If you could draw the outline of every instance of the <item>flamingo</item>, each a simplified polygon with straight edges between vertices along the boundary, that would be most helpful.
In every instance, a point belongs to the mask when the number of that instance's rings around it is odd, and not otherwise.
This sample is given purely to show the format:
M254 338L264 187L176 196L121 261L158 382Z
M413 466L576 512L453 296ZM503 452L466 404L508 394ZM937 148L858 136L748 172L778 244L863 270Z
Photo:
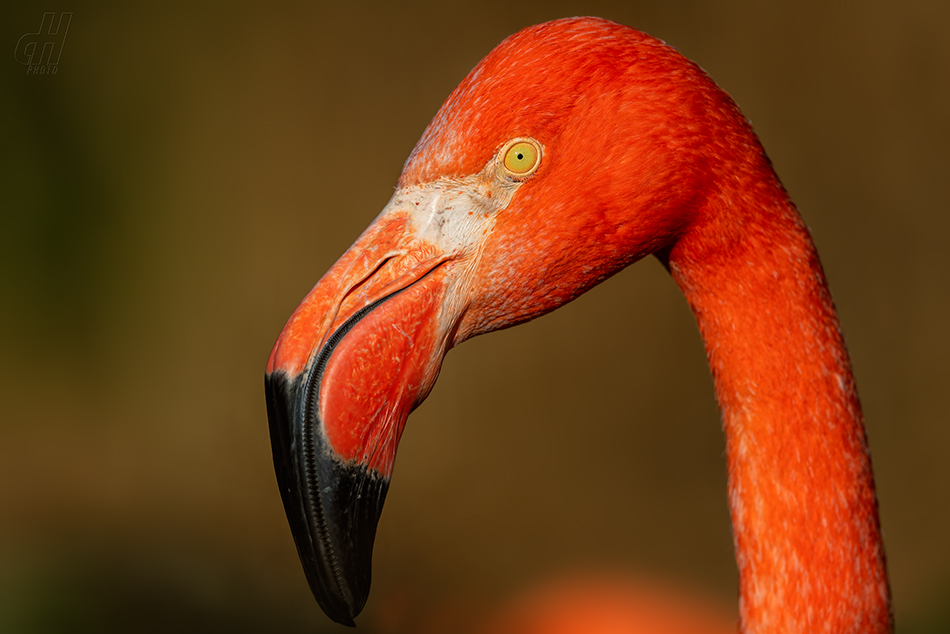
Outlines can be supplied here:
M265 382L271 439L278 484L300 559L316 600L331 619L352 626L369 593L373 541L407 416L429 395L448 350L473 336L516 325L554 310L630 264L652 254L660 260L688 300L704 341L726 437L729 503L739 578L739 630L748 633L891 632L893 619L869 447L850 362L823 270L810 235L750 126L733 101L699 67L662 42L632 28L597 18L572 18L531 26L507 38L476 66L444 103L407 159L392 198L382 212L305 297L282 330L266 364Z

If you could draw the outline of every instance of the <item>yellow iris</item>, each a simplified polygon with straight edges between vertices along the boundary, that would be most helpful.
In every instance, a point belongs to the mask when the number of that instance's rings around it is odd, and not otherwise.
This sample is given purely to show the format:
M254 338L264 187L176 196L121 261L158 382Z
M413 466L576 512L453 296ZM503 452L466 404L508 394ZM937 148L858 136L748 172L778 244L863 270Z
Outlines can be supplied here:
M540 162L541 154L540 146L534 140L518 140L513 143L505 150L503 162L505 168L513 178L523 178L531 174L538 166Z

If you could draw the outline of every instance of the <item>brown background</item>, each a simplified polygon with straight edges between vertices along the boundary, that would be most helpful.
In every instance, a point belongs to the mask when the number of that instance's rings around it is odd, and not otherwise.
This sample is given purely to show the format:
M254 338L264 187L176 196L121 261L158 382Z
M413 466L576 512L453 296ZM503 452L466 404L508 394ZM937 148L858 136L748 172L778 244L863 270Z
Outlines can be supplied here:
M0 131L2 138L0 261L0 632L335 631L313 603L302 577L274 484L262 394L262 372L270 346L295 304L386 203L405 157L451 88L500 40L523 26L557 17L592 13L638 27L671 43L710 72L751 118L781 176L814 232L852 352L872 445L899 632L936 632L950 626L950 435L946 410L950 305L947 185L950 180L950 13L946 2L599 2L481 2L460 7L438 2L362 5L267 3L267 9L227 3L101 3L91 6L10 3L0 23ZM687 306L661 267L651 259L624 272L566 308L531 324L475 340L450 353L434 395L409 421L377 542L374 586L361 631L413 631L433 612L481 610L506 594L566 568L607 565L642 575L678 579L732 606L736 583L725 497L724 447L702 346ZM72 10L74 15L57 75L30 78L12 56L16 41L49 11Z

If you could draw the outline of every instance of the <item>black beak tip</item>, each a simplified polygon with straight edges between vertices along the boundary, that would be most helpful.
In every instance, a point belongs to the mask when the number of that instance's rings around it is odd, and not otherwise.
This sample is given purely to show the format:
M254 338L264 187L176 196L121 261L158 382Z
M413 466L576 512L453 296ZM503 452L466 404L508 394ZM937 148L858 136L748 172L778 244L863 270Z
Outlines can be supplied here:
M305 371L294 378L278 371L264 376L273 456L278 484L290 527L311 591L328 617L340 624L352 627L369 594L373 544L388 485L388 479L362 465L342 460L327 443L318 413L319 393L310 387L320 379L311 371Z
M342 604L338 601L331 606L318 599L318 602L326 615L332 620L337 623L349 627L355 627L355 617L362 611L362 604L357 606L353 606L346 604ZM335 597L340 600L343 597ZM311 589L313 592L313 587L311 583ZM317 593L314 593L315 598ZM308 580L310 575L308 574Z
M355 621L351 618L340 618L338 619L334 618L335 622L348 627L355 627Z

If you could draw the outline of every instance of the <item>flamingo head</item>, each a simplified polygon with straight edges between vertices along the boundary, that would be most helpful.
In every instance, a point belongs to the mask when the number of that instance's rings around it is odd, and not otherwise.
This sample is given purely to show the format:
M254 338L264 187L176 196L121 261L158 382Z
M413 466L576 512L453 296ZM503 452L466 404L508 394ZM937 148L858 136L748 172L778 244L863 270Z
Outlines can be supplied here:
M635 260L672 248L693 224L704 220L710 201L722 196L724 174L741 171L748 154L734 153L735 146L759 147L732 101L699 68L661 42L628 27L594 18L575 18L530 27L506 39L473 69L440 109L407 160L393 197L375 220L302 301L281 332L266 366L266 391L274 460L283 502L310 587L327 615L351 626L369 594L372 547L399 440L408 414L428 396L448 349L473 336L521 323L559 307Z

